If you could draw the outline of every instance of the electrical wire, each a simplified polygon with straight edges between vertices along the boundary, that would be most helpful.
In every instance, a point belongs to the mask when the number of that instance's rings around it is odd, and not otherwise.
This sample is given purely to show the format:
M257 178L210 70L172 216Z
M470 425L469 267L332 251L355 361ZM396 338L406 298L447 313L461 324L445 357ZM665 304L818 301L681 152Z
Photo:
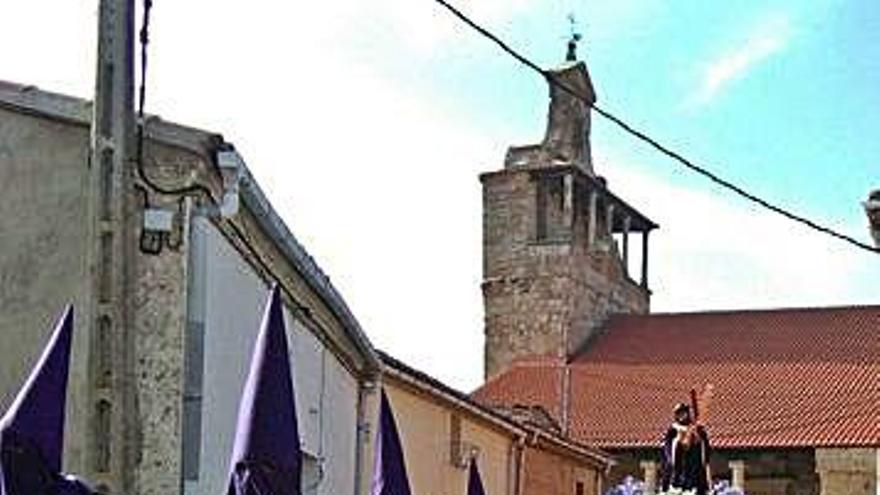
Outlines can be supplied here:
M792 220L803 224L813 229L875 253L880 250L850 237L818 224L809 219L790 212L759 197L699 166L642 132L637 130L616 116L592 103L583 95L559 80L555 76L517 52L490 32L477 24L444 0L435 0L472 28L495 43L517 61L545 77L549 83L585 102L600 115L616 124L628 133L645 142L664 154L714 182L763 207ZM155 191L167 195L176 195L196 193L203 193L213 201L213 193L205 186L199 183L177 188L165 188L150 180L144 172L144 116L146 85L147 57L147 46L149 42L149 23L152 0L144 0L143 20L140 32L141 62L141 76L138 98L137 171L142 181ZM234 233L252 252L267 274L271 274L268 265L249 243L246 237L235 224L230 222ZM687 389L652 383L612 379L608 381L617 381L656 390L669 391L682 391ZM299 311L312 320L309 308L301 305L291 298ZM736 423L738 426L761 423L776 417ZM745 433L752 434L768 430L758 430ZM609 433L614 430L606 430L597 433Z
M540 74L552 85L581 100L603 117L615 124L627 133L646 143L668 157L715 183L760 206L786 218L870 252L880 254L880 249L820 224L803 216L798 215L753 194L686 158L681 154L660 143L643 132L636 129L618 117L598 106L588 98L566 84L515 50L492 33L472 20L445 0L434 0L463 22L483 36L493 42L521 64Z
M177 188L164 187L151 180L146 174L144 165L145 127L146 123L144 113L146 93L146 79L148 63L149 26L151 9L153 4L152 0L143 0L142 22L139 34L140 54L140 79L138 91L137 125L136 142L136 167L139 178L153 190L164 195L184 195L198 193L205 194L212 202L217 203L210 189L200 183L196 183Z
M149 30L150 16L153 0L143 0L143 14L139 37L141 53L140 66L141 75L138 91L138 104L137 112L138 120L136 141L137 145L136 163L138 175L143 182L153 190L164 195L187 195L195 193L202 193L214 204L218 203L211 190L203 184L197 183L178 188L167 188L155 183L144 172L144 157L145 125L144 112L146 96L146 77L148 65L147 49L149 42ZM324 329L320 322L315 318L310 308L300 303L280 282L267 263L234 221L227 222L234 233L255 258L268 277L286 293L294 306L295 311L307 319L318 328ZM143 203L148 206L148 198L146 190L138 186L139 191L143 193ZM173 248L179 248L183 238L173 244Z

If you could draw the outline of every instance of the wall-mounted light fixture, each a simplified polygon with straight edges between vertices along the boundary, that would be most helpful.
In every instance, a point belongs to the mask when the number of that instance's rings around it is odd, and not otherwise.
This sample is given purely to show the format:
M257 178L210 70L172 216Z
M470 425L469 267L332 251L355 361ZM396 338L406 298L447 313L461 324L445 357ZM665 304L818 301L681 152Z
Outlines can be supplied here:
M221 174L223 183L223 195L221 203L218 208L220 216L224 218L230 218L237 214L239 207L239 186L243 169L244 169L244 162L240 154L236 151L232 145L227 143L217 153L217 164Z

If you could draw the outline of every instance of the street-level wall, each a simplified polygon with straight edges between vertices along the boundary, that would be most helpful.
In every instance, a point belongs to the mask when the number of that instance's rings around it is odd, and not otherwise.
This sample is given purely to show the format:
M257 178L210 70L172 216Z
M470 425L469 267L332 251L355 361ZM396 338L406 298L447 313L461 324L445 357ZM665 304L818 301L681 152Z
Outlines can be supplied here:
M0 411L6 410L46 343L55 321L68 303L81 310L89 300L86 253L88 169L88 128L9 110L0 106L0 338L4 342L0 366ZM80 312L74 337L69 384L65 458L67 469L82 471L85 467L88 368L87 364L88 342L81 317L86 312Z

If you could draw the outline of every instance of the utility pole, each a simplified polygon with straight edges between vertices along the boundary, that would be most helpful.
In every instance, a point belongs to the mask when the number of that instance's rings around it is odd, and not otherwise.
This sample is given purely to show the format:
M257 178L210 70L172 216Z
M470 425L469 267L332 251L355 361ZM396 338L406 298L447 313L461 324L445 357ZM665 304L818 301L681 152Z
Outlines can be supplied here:
M136 390L133 378L133 360L134 341L129 309L134 237L128 219L133 208L133 170L135 117L134 110L134 86L135 0L99 0L97 63L91 133L89 169L90 239L88 257L91 302L79 325L88 329L89 351L89 401L87 441L88 476L102 493L118 494L133 493L133 479L137 416L135 405Z

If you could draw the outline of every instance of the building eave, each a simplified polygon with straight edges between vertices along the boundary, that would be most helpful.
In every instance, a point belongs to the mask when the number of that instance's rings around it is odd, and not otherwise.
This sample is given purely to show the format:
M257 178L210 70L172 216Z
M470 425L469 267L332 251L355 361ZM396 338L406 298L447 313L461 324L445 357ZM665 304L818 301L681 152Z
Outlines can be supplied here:
M340 323L366 362L368 375L374 375L380 368L380 362L368 338L342 297L324 273L273 208L246 165L243 165L241 195L242 202L254 215L259 225L279 248L288 261L323 301ZM21 114L43 118L88 129L92 118L92 102L85 99L46 91L31 85L26 85L0 80L0 108ZM153 142L191 152L200 157L216 172L216 151L228 145L220 134L165 121L158 117L150 115L145 119L146 138Z

